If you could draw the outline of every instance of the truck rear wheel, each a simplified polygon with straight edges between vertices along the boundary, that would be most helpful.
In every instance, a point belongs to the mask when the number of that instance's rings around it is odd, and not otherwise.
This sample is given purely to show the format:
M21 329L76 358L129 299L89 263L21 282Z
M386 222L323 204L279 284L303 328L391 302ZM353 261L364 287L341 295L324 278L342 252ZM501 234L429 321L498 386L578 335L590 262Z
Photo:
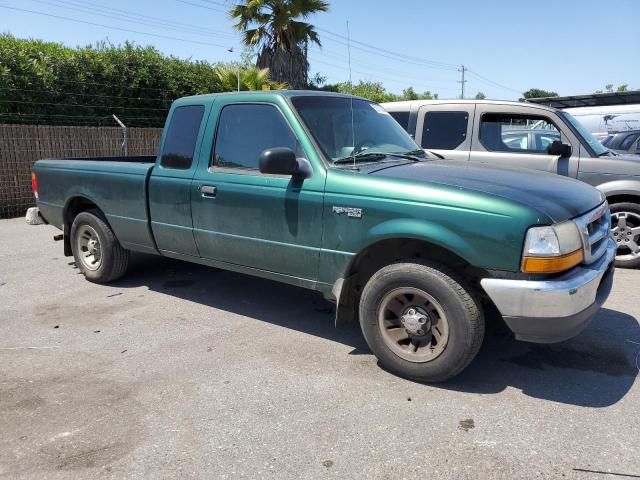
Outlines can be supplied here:
M612 236L616 242L617 246L615 261L615 266L625 268L636 268L640 266L640 205L634 203L624 202L612 204L610 208L612 216Z
M395 374L419 381L438 382L447 380L461 372L473 359L479 351L484 335L484 320L479 301L471 290L448 269L438 264L404 261L384 267L372 276L364 288L360 303L360 324L367 343L384 368Z
M118 279L126 272L130 253L122 247L99 210L89 210L79 213L74 219L70 233L71 246L76 265L84 275L87 280L97 283L107 283Z

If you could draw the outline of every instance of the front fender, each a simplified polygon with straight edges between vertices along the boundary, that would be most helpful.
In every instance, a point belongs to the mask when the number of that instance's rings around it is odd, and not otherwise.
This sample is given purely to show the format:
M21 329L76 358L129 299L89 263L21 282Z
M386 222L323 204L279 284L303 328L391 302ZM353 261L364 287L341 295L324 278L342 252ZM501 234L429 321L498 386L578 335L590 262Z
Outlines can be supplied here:
M451 229L440 223L436 223L426 220L410 218L387 220L376 225L368 231L365 237L366 241L359 250L361 251L380 241L395 238L407 238L420 240L437 245L459 256L469 263L473 263L474 253L473 249L465 239Z

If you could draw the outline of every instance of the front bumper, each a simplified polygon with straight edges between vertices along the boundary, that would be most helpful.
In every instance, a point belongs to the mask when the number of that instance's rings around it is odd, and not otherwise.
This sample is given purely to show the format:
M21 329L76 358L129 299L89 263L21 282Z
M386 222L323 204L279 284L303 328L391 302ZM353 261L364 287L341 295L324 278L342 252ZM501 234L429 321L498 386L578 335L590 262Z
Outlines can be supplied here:
M578 266L558 277L550 280L534 281L486 278L481 281L481 285L499 310L509 327L519 340L541 343L551 343L566 340L580 333L589 323L609 296L612 286L616 246L614 240L609 240L605 254L593 264Z

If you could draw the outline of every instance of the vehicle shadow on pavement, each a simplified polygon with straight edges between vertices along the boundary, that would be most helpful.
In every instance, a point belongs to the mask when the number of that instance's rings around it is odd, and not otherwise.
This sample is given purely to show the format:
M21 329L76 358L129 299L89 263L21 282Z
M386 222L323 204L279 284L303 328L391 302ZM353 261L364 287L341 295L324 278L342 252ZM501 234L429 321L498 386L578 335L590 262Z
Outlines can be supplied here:
M457 391L488 394L498 393L510 387L519 389L528 396L573 405L598 408L613 405L623 398L632 386L638 373L637 365L640 361L640 327L635 318L624 313L604 308L585 332L571 340L557 344L543 345L516 341L504 325L493 319L480 352L471 365L457 377L436 387ZM151 290L290 329L343 344L353 348L350 354L371 354L356 323L334 328L334 307L316 292L272 281L175 260L138 254L132 257L128 275L112 286L123 288L146 286Z

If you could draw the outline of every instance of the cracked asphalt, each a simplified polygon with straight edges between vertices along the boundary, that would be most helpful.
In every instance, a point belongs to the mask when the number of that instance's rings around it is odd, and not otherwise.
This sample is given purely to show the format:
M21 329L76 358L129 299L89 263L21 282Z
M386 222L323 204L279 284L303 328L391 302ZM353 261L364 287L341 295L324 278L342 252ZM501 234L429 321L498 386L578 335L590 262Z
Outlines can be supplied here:
M478 357L464 373L445 385L425 385L401 379L382 370L368 350L356 325L334 329L331 306L316 293L264 280L157 257L134 256L128 276L110 286L87 283L51 236L59 232L51 226L28 226L23 219L0 221L0 478L20 479L221 478L275 479L418 478L569 478L574 479L640 478L640 389L636 382L640 352L640 271L617 270L612 296L591 326L577 338L556 345L532 345L515 341L499 329L488 336Z

